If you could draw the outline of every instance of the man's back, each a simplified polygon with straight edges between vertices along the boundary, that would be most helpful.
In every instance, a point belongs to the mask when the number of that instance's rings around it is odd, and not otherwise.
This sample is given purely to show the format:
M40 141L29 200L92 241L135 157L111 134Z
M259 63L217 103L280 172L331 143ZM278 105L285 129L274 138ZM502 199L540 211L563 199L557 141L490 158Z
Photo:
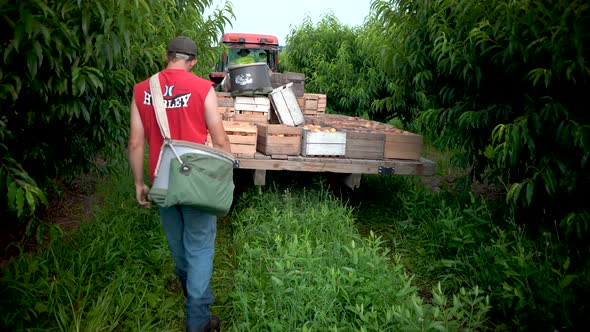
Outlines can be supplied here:
M172 139L189 141L201 144L205 142L207 135L204 107L205 100L213 85L211 81L205 80L185 70L175 69L164 69L159 74L163 97L167 111L167 116L170 129L170 134ZM163 138L159 128L152 104L151 92L149 86L149 80L145 80L134 87L134 97L137 104L150 150L150 174L152 174L157 162L159 148L163 142Z

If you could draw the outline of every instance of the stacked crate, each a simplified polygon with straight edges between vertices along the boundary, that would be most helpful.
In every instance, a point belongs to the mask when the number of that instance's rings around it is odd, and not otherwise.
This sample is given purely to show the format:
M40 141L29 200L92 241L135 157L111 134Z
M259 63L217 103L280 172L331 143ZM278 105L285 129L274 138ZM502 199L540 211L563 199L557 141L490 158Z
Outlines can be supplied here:
M310 125L303 125L303 134L301 148L301 154L304 156L344 156L346 153L346 132L337 130L336 128L318 125Z
M423 150L423 136L399 129L391 125L355 117L332 114L325 114L320 116L307 118L305 119L317 124L332 126L341 130L346 131L350 138L346 143L351 145L348 149L347 157L352 158L372 159L376 158L381 159L399 159L418 160ZM381 149L382 146L383 151L382 156L376 149ZM380 137L384 137L381 145ZM375 141L375 146L370 142Z
M272 156L279 158L279 156L285 156L300 155L301 151L302 133L302 128L289 126L280 124L258 124L257 141L257 151L265 155Z
M384 158L387 159L403 159L418 160L423 150L423 136L406 131L400 130L396 128L389 129L379 129L385 133Z
M296 126L301 124L305 121L297 99L292 89L293 85L292 82L274 89L270 94L269 98L272 104L273 114L276 118L276 122L282 124L292 126Z
M345 157L353 159L362 159L381 160L384 158L385 142L385 135L383 132L372 130L368 130L357 128L343 127L345 128L339 128L346 133L346 150Z
M257 128L256 124L245 122L227 121L223 121L223 125L229 139L231 146L231 152L235 155L241 158L254 158L256 153L257 133Z
M270 101L268 97L243 97L239 96L235 97L234 108L235 112L233 120L240 122L264 123L268 123L270 118Z
M316 116L320 114L325 114L327 102L327 96L324 94L319 94L305 93L303 97L303 114L306 116Z
M293 90L294 94L298 97L304 97L304 84L305 76L303 73L285 72L283 73L272 73L270 79L271 77L271 83L273 90L281 86L285 85L289 83L293 83Z
M233 120L235 110L234 107L234 97L231 96L231 93L225 92L216 92L218 106L218 110L222 116L223 120L229 121Z
M419 160L424 148L423 145L423 136L418 134L396 128L395 126L374 121L364 120L362 121L363 127L379 131L385 133L384 152L384 159L398 159Z

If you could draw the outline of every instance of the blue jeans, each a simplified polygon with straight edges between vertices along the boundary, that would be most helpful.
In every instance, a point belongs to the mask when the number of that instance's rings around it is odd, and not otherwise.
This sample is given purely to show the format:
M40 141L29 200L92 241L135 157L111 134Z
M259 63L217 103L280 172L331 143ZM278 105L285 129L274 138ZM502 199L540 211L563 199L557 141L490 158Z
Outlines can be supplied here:
M181 283L186 295L186 328L199 330L206 326L211 316L209 306L214 300L210 285L213 267L214 247L217 216L186 206L176 206L168 208L160 208L160 216L162 225L166 234L170 250L176 265L175 271Z

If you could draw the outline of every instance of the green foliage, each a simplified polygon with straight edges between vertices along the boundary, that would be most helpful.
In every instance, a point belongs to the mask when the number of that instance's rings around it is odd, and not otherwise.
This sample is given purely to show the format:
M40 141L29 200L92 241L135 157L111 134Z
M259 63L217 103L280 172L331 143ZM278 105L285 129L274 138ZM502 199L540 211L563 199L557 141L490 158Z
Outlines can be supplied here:
M452 192L443 189L439 194L426 191L420 179L408 179L397 177L365 176L358 195L361 199L355 213L356 217L364 222L361 228L375 230L392 249L402 257L401 262L414 273L418 285L427 290L431 282L440 282L444 288L451 292L477 285L490 296L490 328L503 331L518 331L570 328L575 330L588 324L586 299L590 296L590 263L548 232L536 239L522 227L513 222L510 216L510 208L503 202L487 202L467 192Z
M135 202L132 183L123 180L117 176L131 177L125 165L119 165L114 173L100 182L98 195L103 206L96 209L92 222L82 224L79 232L50 243L44 251L23 253L14 261L3 266L0 282L0 331L23 331L28 329L74 331L124 330L129 331L177 331L181 329L184 310L182 303L182 292L174 277L173 264L156 210L141 209Z
M440 285L433 287L433 303L427 303L417 295L412 281L396 258L390 262L390 255L381 238L372 234L367 238L361 238L355 229L350 211L323 191L293 191L289 189L278 189L269 192L247 195L232 216L236 249L236 270L234 276L235 285L231 295L234 316L230 319L233 323L232 329L238 331L265 330L288 331L337 330L392 331L441 331L476 330L483 328L487 321L488 301L475 286L470 292L462 288L451 298L442 292Z
M441 0L435 1L393 0L389 1L374 1L372 5L388 41L382 60L384 68L396 81L387 87L392 96L379 101L393 113L400 109L410 117L415 117L421 122L423 132L433 138L439 147L450 149L462 149L458 164L471 169L471 178L478 179L486 178L505 185L509 190L508 198L541 223L553 223L557 218L567 233L577 233L580 239L590 232L590 216L580 198L590 185L588 162L590 154L590 119L587 112L589 104L584 96L590 85L590 67L587 62L590 40L590 8L586 1L495 1Z
M444 294L440 285L433 287L432 305L415 295L415 288L398 261L390 262L389 251L377 235L364 240L356 233L349 210L323 192L293 193L288 190L245 196L232 216L234 248L227 262L217 262L214 277L229 278L238 284L225 284L223 289L213 285L215 291L228 298L222 319L232 325L228 329L241 330L264 328L283 330L327 329L335 327L375 330L389 329L455 331L462 327L468 330L476 330L486 324L487 300L478 288L460 290L452 297ZM173 265L156 212L139 207L134 200L133 186L121 179L131 177L126 167L119 165L111 175L100 183L98 194L103 205L96 210L94 221L81 225L80 232L50 243L46 250L22 255L3 269L0 281L0 328L4 330L42 329L47 330L119 330L172 331L181 329L183 311L181 291L174 278ZM272 305L249 307L265 299L273 299ZM231 225L221 220L220 227L227 229ZM238 291L248 286L252 287L250 292ZM237 319L248 314L249 320ZM260 314L269 319L259 321Z
M242 196L228 220L219 220L213 286L217 301L212 309L224 320L224 330L429 330L516 330L577 329L587 326L587 299L590 295L590 266L550 232L533 241L523 228L507 220L510 209L502 200L493 205L464 192L452 192L443 188L436 194L424 189L421 178L377 175L364 177L352 206L345 206L331 196L306 173L299 178L289 171L280 181L288 183L270 190L248 191ZM110 176L99 182L98 199L101 203L91 223L83 224L80 232L51 242L45 251L23 254L13 262L4 266L0 280L0 329L87 330L173 331L181 329L183 311L181 290L174 277L173 267L155 209L148 210L136 206L128 168L121 162ZM293 189L294 184L307 189Z
M282 53L282 66L285 71L303 72L306 76L305 89L308 92L328 94L328 109L335 113L354 115L361 115L369 111L373 100L382 91L383 79L383 74L376 69L375 61L376 57L375 52L369 46L378 44L372 38L376 35L367 29L354 28L341 24L333 14L329 13L323 16L319 23L314 24L308 16L300 25L292 30L287 39L288 46Z
M39 188L36 183L26 172L21 165L11 158L0 158L0 188L7 188L6 199L6 206L0 207L4 210L7 209L16 212L17 218L22 219L26 216L31 217L40 205L47 206L48 203L45 194Z
M35 194L38 198L51 178L58 177L64 179L94 167L98 153L108 158L125 149L129 122L128 111L133 85L162 68L166 43L173 37L182 34L192 37L199 47L200 73L207 72L212 65L215 53L211 46L218 38L231 13L230 5L214 10L210 16L203 18L203 11L214 3L210 0L123 1L105 0L83 1L76 0L56 1L41 1L27 0L15 2L3 1L0 5L0 95L2 113L0 120L0 154L4 160L18 164L20 177L27 177L27 181L0 182L0 189L3 196L7 193L11 207L16 199L25 197L31 212L35 210ZM16 201L17 216L22 216L22 199Z

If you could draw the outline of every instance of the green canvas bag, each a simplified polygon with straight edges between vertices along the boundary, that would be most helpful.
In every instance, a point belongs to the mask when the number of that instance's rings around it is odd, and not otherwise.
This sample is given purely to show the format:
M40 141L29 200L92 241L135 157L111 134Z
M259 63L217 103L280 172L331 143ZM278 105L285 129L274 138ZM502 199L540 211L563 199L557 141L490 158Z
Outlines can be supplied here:
M233 179L233 170L235 163L235 159L233 155L224 151L193 142L170 139L169 128L158 75L154 74L150 79L150 89L158 123L164 139L160 152L154 175L154 181L150 190L150 195L155 203L161 207L169 207L177 205L187 205L220 216L224 216L229 212L233 199L234 184Z

